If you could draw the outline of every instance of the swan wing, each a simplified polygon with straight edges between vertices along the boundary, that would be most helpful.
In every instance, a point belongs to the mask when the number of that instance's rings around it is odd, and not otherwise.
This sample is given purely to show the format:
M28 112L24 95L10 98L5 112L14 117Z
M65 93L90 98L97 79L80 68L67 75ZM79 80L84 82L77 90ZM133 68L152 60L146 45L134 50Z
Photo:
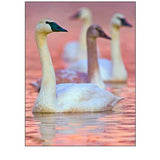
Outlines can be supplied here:
M104 111L112 108L121 98L117 97L111 93L105 90L98 88L96 85L88 83L80 84L71 83L69 84L59 84L56 86L57 100L57 108L58 112L87 112Z

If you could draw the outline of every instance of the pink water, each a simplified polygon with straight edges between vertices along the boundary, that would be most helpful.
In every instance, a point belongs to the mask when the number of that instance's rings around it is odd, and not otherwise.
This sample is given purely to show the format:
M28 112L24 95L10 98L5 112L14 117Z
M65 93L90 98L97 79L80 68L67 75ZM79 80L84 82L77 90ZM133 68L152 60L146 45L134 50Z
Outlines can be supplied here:
M35 3L26 3L26 120L26 145L29 146L56 145L94 145L117 146L135 145L135 4L133 3ZM81 113L59 114L32 114L32 107L38 94L29 83L34 81L41 77L41 68L40 61L34 37L34 31L36 24L40 18L48 17L54 20L69 31L67 34L56 33L48 36L48 41L55 70L56 69L65 68L65 64L61 58L61 53L66 42L77 39L78 37L81 26L81 21L76 21L72 22L67 18L71 15L80 7L87 6L92 10L94 21L102 26L109 35L109 21L112 14L116 12L123 13L131 24L134 26L132 29L128 28L121 29L121 49L123 58L128 74L128 80L126 84L106 84L109 91L121 97L125 97L125 99L116 105L115 109L111 112L91 113ZM99 39L98 43L102 57L110 58L110 42Z

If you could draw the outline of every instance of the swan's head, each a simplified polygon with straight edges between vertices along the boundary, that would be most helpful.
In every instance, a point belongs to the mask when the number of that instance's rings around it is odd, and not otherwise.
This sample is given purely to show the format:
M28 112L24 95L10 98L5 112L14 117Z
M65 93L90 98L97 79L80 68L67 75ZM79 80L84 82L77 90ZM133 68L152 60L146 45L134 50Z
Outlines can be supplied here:
M68 32L68 31L60 26L55 22L53 20L47 19L43 19L41 20L40 20L36 27L36 32L40 33L47 34L54 32Z
M125 19L124 15L117 13L115 14L114 14L111 20L111 22L112 26L119 27L123 26L132 27L132 25L131 24L127 22L126 17Z
M111 40L111 38L103 31L102 27L96 24L91 25L88 29L87 33L87 37L94 39L98 38L99 37L105 38Z
M71 19L78 19L87 20L92 18L91 11L87 8L80 8L75 14L71 16Z

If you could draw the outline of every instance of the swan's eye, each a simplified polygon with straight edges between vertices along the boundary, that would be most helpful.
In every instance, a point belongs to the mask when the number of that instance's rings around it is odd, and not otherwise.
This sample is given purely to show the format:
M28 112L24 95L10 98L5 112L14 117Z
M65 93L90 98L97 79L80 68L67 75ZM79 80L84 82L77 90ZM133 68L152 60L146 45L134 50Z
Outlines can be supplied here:
M100 35L102 32L102 30L100 28L96 28L96 29L99 33Z
M116 18L119 19L121 21L122 18L118 17Z
M99 28L96 27L95 29L99 32L100 31Z
M52 23L47 21L44 23L48 24Z

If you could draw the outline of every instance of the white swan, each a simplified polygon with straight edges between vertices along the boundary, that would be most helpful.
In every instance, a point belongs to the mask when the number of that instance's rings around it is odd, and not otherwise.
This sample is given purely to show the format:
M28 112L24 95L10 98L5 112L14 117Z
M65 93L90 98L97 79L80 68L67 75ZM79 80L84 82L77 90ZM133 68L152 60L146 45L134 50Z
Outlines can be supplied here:
M96 84L99 88L105 89L106 87L99 73L98 61L97 54L97 47L96 40L99 36L100 37L108 39L112 39L107 35L105 33L99 25L93 24L95 25L90 26L87 32L87 45L88 63L88 67L87 65L88 70L88 74L86 73L73 71L71 70L59 70L55 71L56 78L56 82L57 84L64 83L92 83ZM31 85L35 87L37 91L39 91L41 84L41 79L39 79L35 82L31 83Z
M111 61L108 60L104 58L99 59L99 67L101 76L104 82L126 82L127 80L127 72L124 65L121 55L120 47L119 32L119 31L122 26L126 26L131 27L131 26L126 20L122 14L117 14L114 14L111 20L111 39L112 37L111 44ZM85 60L80 60L76 62L71 64L68 69L81 72L87 72L87 61Z
M113 106L115 106L116 103L122 99L122 98L118 97L114 95L109 92L99 88L96 85L88 83L80 84L70 83L60 84L56 85L55 74L47 43L47 36L49 33L56 32L64 32L68 31L64 29L58 25L53 21L48 19L42 19L37 25L36 27L35 34L37 44L40 56L42 67L42 79L41 88L38 96L35 103L32 111L35 112L42 112L46 113L55 112L91 112L100 111L111 110Z
M87 59L87 54L86 37L86 33L89 26L91 25L92 21L92 16L90 10L87 8L81 8L70 18L75 19L77 19L78 18L82 20L83 24L81 32L79 39L79 41L75 41L69 42L65 45L62 57L63 57L64 61L70 63L74 62L81 59Z

